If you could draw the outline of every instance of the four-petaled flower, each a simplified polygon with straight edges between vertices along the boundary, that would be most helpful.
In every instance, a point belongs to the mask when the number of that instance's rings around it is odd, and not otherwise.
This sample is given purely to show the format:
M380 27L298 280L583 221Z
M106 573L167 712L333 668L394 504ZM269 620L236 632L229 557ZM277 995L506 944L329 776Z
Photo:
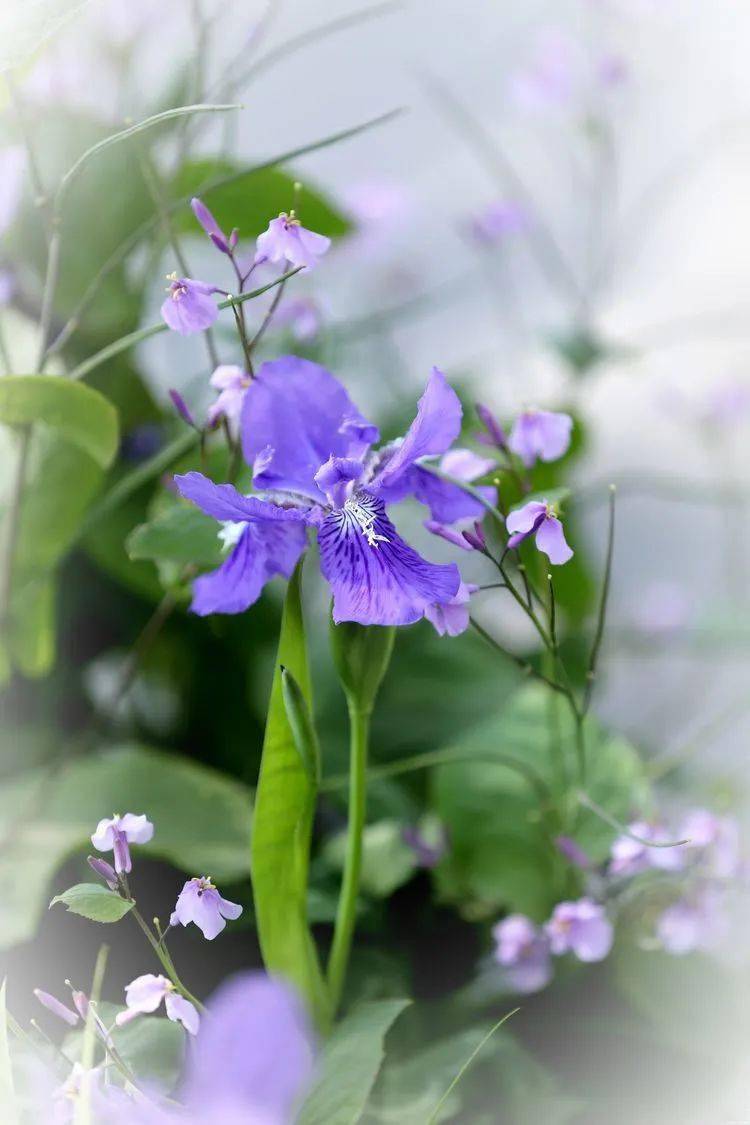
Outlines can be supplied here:
M156 1011L163 1001L169 1019L175 1022L180 1022L190 1034L196 1035L200 1025L200 1016L194 1005L177 991L175 985L163 975L145 974L135 979L125 987L126 1001L126 1010L118 1014L115 1021L118 1026L122 1026L142 1014L150 1014Z
M242 914L242 906L224 899L212 882L210 876L192 878L186 882L178 898L173 912L170 918L170 926L182 925L186 926L192 922L200 929L206 939L213 940L226 926L226 919L235 920Z
M506 528L509 533L508 548L515 548L530 535L534 534L537 548L547 555L553 565L565 564L573 555L573 551L566 542L562 526L555 505L544 500L531 501L509 513L506 520Z
M114 851L114 866L117 873L129 873L132 867L129 849L129 843L144 844L153 838L154 826L145 816L128 813L123 816L116 814L111 818L100 820L94 833L91 837L92 844L99 851Z
M545 987L552 975L549 941L543 930L524 915L513 913L495 926L492 931L496 944L495 958L504 969L507 981L514 990L521 993L535 992Z
M479 586L475 584L467 584L462 581L456 594L449 602L431 604L425 610L425 617L434 627L438 635L454 637L464 633L469 626L470 616L469 604L471 595L479 590Z
M196 579L192 609L198 614L242 612L257 600L265 583L276 573L289 578L307 543L306 528L317 530L321 570L333 590L333 619L369 625L407 625L422 619L430 607L449 604L459 593L461 581L456 564L440 565L426 561L401 538L386 514L386 505L415 492L436 512L454 519L474 515L482 506L458 485L432 477L421 466L422 458L444 454L460 432L461 404L441 372L434 369L407 434L401 441L373 451L379 431L358 412L342 385L324 367L290 355L263 365L245 393L241 427L244 458L254 469L254 485L266 494L245 496L229 484L217 485L196 471L174 478L181 494L224 525L222 536L233 548L220 569Z
M282 213L270 222L268 228L256 240L255 262L269 261L275 263L285 261L296 267L311 268L317 264L318 259L326 253L332 241L327 237L304 228L293 212Z
M203 282L188 278L178 278L174 272L166 278L170 283L167 289L168 295L161 307L161 314L168 327L182 335L187 335L201 331L211 327L218 317L218 308L211 295L220 290Z
M551 952L558 956L571 951L580 961L593 962L604 959L610 951L613 940L613 927L606 915L604 907L591 899L584 897L577 901L558 903L544 928L550 943Z
M510 449L519 456L527 468L531 468L537 460L552 462L563 456L569 448L573 423L570 415L531 408L519 415L513 426L508 443Z
M210 385L221 392L208 411L208 425L213 426L222 418L226 418L227 422L232 425L238 426L246 391L250 385L251 377L244 369L237 365L219 365L214 371L210 379Z

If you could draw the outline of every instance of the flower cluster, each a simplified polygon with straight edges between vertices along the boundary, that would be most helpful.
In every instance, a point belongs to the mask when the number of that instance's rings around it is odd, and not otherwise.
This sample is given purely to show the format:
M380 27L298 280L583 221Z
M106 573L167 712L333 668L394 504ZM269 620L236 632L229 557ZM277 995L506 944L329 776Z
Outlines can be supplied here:
M510 987L521 993L533 992L545 987L552 977L552 957L570 953L582 962L595 962L604 959L611 949L614 933L612 924L603 906L587 896L577 901L566 901L557 904L549 920L540 927L523 914L510 915L494 927L493 934L496 944L495 958L504 969L505 977Z

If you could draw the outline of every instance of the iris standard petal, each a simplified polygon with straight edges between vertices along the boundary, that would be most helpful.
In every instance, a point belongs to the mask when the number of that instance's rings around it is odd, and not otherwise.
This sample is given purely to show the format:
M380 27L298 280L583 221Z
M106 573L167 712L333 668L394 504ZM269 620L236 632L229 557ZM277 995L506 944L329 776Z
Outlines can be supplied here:
M192 471L182 475L177 474L173 478L182 496L189 500L207 514L220 521L240 522L249 521L304 521L304 513L296 508L284 508L254 496L244 496L231 484L216 484L200 472Z
M428 384L418 404L417 414L403 440L378 473L371 484L372 490L379 493L395 486L401 477L420 457L443 454L458 436L461 427L462 409L458 396L448 383L444 374L437 368L433 368Z

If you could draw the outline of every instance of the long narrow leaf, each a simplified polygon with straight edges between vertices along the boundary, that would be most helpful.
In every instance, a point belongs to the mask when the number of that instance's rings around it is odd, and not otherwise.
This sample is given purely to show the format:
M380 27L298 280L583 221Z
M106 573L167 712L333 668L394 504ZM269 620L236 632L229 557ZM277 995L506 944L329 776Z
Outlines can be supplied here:
M291 981L303 994L320 1022L325 1024L327 1006L324 986L317 956L307 922L307 881L315 786L298 753L284 702L281 666L289 671L310 707L311 691L300 592L300 569L299 565L289 583L282 621L278 655L267 719L260 773L256 795L251 848L251 868L256 916L261 947L267 970Z

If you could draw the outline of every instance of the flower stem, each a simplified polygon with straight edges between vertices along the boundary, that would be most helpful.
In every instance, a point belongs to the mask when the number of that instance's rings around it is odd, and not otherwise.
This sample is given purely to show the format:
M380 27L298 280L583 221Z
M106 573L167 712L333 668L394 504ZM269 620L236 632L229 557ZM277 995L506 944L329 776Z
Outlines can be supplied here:
M362 861L362 843L366 806L366 778L370 719L370 713L349 703L350 737L349 816L345 864L332 945L328 965L328 981L332 1010L336 1009L340 1002L352 945Z
M190 992L182 982L176 971L174 964L165 944L157 940L135 905L132 906L131 913L148 940L167 975L178 990L201 1012L205 1011L203 1004Z

